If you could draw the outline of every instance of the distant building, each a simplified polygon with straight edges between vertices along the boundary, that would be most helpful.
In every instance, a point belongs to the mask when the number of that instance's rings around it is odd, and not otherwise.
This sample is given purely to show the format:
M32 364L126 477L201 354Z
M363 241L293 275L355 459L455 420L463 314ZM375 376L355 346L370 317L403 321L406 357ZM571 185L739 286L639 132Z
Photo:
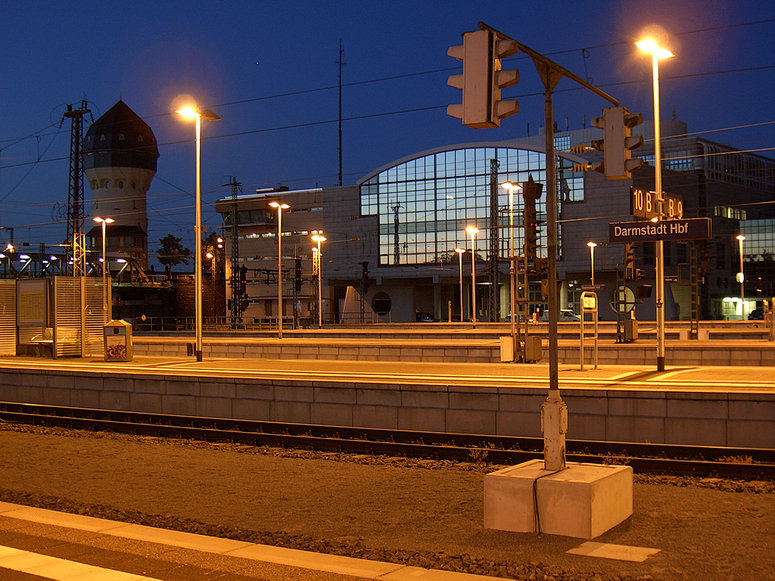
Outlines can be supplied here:
M327 322L359 320L409 322L426 313L435 319L470 318L471 239L464 230L468 224L477 226L476 247L477 319L498 321L508 318L509 193L498 185L504 181L545 183L544 136L530 138L449 146L409 156L375 170L353 186L267 193L238 197L235 217L239 234L239 263L248 268L246 321L276 318L276 285L271 273L276 267L276 212L267 204L276 197L292 206L283 217L283 260L288 270L294 258L301 258L305 284L296 296L291 295L292 284L286 283L284 317L299 309L303 319L314 310L311 233L322 229L327 239L323 246L324 311ZM734 318L739 309L737 233L752 232L744 248L757 250L760 262L772 261L771 249L762 255L760 240L774 240L775 161L694 137L686 137L685 123L663 121L663 190L683 203L683 217L710 217L714 236L709 241L665 242L666 319L690 319L693 304L699 304L701 318ZM633 272L641 278L624 281L624 245L608 243L608 223L634 220L631 205L632 187L647 192L654 189L652 122L639 126L647 141L635 154L645 158L646 164L628 180L610 181L600 174L575 172L572 166L586 159L564 151L602 136L596 128L555 133L557 153L558 272L560 308L578 311L582 287L590 283L590 252L586 242L595 241L595 278L602 319L616 319L616 286L623 282L632 293L654 285L654 243L635 244ZM524 242L522 195L515 194L511 206L515 254L521 255ZM537 203L538 259L546 257L546 187ZM532 274L529 283L530 310L545 306L540 276ZM765 296L772 280L746 288L747 313ZM638 319L654 319L654 296L635 306ZM225 198L215 205L227 225L232 223L233 203ZM455 248L467 249L463 263L464 305L460 305L460 264Z

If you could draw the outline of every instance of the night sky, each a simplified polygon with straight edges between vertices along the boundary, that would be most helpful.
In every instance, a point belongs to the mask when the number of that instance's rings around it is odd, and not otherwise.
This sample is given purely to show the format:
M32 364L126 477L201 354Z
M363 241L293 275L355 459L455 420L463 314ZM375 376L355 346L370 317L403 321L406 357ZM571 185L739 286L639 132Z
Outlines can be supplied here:
M411 154L451 144L501 140L537 134L543 118L543 90L532 62L521 54L506 60L504 68L519 68L521 82L503 93L519 100L521 113L505 120L499 129L473 130L446 114L446 105L460 101L460 91L447 85L447 76L461 71L459 62L447 56L448 46L462 43L461 35L482 20L595 84L647 119L653 118L651 60L632 45L646 25L658 24L667 31L675 58L661 62L662 117L682 119L697 136L775 158L775 3L770 0L715 0L544 2L387 1L383 2L305 1L147 2L7 0L0 5L0 112L0 225L15 228L15 242L60 243L65 239L70 121L60 125L66 105L87 101L95 120L121 98L152 127L159 144L158 172L148 194L150 251L158 249L158 239L171 232L193 247L194 126L169 113L172 101L180 94L190 94L224 120L205 124L202 156L204 218L210 231L222 225L213 203L229 194L230 175L243 183L243 192L283 184L293 189L338 184L338 46L343 45L343 184L353 184L375 169ZM608 103L564 78L555 94L555 118L560 130L586 126ZM91 190L85 185L87 221L91 211ZM0 242L7 241L7 232L0 230Z

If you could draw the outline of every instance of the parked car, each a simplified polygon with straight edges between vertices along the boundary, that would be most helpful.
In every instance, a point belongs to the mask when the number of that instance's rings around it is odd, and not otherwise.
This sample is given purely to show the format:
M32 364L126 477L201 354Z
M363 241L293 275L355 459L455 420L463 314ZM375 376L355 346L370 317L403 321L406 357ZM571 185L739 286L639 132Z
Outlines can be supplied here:
M416 322L434 322L433 318L430 314L421 312L417 312L416 315Z
M580 321L580 317L571 310L567 309L561 309L559 319L557 319L561 322L576 322ZM548 310L544 310L541 316L540 320L544 322L549 322L549 314Z
M750 312L748 316L748 320L763 320L763 309L761 308L756 308Z

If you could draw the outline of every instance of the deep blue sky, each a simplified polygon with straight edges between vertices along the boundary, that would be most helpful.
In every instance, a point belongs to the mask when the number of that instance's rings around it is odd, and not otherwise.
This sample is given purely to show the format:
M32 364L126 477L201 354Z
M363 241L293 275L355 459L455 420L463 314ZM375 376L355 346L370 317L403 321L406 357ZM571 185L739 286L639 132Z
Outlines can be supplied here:
M519 68L522 82L503 94L520 99L520 114L505 120L500 129L472 130L445 114L446 105L460 100L460 91L447 86L447 78L459 64L446 51L482 20L589 80L649 119L653 117L650 58L639 55L633 44L644 26L658 23L670 33L676 58L662 62L662 118L677 117L705 138L775 158L775 4L770 0L713 0L545 2L419 1L352 2L338 1L123 2L83 0L79 2L10 0L0 4L0 209L0 226L14 226L16 242L62 242L67 227L63 217L68 188L69 122L58 129L66 104L86 99L96 119L121 98L152 126L159 143L158 173L148 194L151 250L158 248L158 239L170 232L193 245L194 127L168 114L175 95L189 93L224 117L219 123L206 124L203 151L203 194L206 222L211 230L222 224L212 208L215 200L228 195L228 176L236 176L248 193L259 187L284 184L294 188L335 185L338 179L337 84L339 41L343 43L344 184L352 184L371 171L406 155L449 144L504 139L536 134L543 118L542 88L532 62L519 55L506 61L507 68ZM560 128L581 128L607 103L563 79L555 98L555 117ZM91 192L86 185L87 216L90 212Z

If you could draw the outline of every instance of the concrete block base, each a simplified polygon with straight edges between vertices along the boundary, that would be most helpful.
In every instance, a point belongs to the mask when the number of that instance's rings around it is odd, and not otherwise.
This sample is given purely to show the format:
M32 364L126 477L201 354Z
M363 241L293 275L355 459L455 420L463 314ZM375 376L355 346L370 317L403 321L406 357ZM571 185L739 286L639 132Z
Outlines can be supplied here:
M536 532L588 539L595 538L627 519L633 512L633 473L631 467L582 463L568 463L566 469L556 473L544 469L544 460L532 460L485 475L484 482L484 527L515 532Z

